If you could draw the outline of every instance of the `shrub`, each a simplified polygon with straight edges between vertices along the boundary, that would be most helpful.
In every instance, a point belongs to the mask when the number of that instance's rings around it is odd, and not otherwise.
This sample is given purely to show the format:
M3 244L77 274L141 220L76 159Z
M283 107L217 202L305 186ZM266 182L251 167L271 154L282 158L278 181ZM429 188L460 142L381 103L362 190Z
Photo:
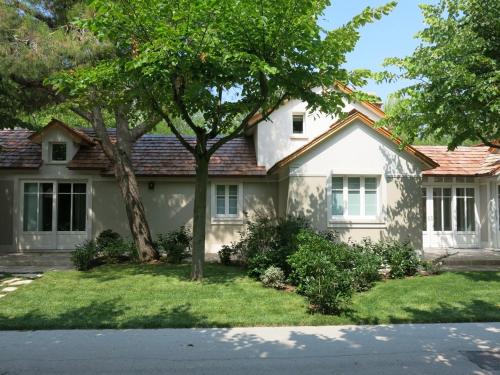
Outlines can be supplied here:
M408 242L388 241L381 241L374 243L368 240L364 240L364 246L372 251L382 257L383 264L384 264L390 268L389 276L392 278L401 278L413 275L417 272L420 265L420 261L414 248Z
M285 275L283 271L279 268L274 266L271 266L262 274L260 278L263 284L267 287L278 289L283 289L285 286Z
M93 267L96 263L96 259L98 251L96 245L94 241L85 241L84 243L77 245L75 249L71 255L71 260L73 264L77 270L84 271L88 270Z
M371 288L374 282L380 279L380 270L382 262L382 257L360 246L352 245L350 249L353 253L354 259L354 268L352 269L355 286L356 291L365 291Z
M218 252L220 263L224 265L230 265L231 263L231 258L236 252L236 248L232 245L223 245L219 251Z
M97 250L102 251L110 245L114 245L117 241L118 242L122 240L121 235L116 232L110 229L108 229L103 231L97 236L96 241Z
M297 291L302 294L309 300L312 309L326 313L334 313L338 312L348 303L358 284L353 271L358 255L351 251L350 246L344 243L334 243L315 233L304 229L298 236L298 250L287 259L292 269L291 279L297 287Z
M297 236L301 229L309 228L309 222L303 217L288 216L284 218L275 219L264 215L258 215L254 221L250 221L241 236L240 242L236 246L239 250L241 260L247 266L249 274L254 277L259 278L269 267L274 266L279 268L284 272L285 276L289 275L291 271L290 266L287 261L287 257L292 254L297 250Z
M171 263L176 264L182 263L183 260L191 256L191 249L192 237L190 232L185 226L181 226L179 229L169 232L165 234L160 234L158 237L158 242L159 246L163 248L167 255L167 262Z

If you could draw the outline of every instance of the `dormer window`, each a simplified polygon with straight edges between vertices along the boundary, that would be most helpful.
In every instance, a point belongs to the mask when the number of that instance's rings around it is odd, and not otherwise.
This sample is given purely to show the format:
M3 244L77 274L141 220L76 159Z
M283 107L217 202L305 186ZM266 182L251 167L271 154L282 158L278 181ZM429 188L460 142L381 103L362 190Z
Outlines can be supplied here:
M51 161L58 162L62 162L67 160L67 147L66 143L51 143L50 146L50 156Z
M295 135L300 135L304 134L304 115L305 114L302 113L298 114L293 114L292 119L292 133Z

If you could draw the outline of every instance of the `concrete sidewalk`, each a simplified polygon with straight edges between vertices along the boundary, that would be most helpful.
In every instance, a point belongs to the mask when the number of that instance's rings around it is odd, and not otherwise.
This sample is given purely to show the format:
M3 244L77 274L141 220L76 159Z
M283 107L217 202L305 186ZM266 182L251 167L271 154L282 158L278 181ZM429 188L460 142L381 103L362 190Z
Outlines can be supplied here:
M128 330L32 331L27 332L5 331L0 332L0 374L135 374L325 374L454 374L500 374L500 323L368 326L287 327L273 328Z

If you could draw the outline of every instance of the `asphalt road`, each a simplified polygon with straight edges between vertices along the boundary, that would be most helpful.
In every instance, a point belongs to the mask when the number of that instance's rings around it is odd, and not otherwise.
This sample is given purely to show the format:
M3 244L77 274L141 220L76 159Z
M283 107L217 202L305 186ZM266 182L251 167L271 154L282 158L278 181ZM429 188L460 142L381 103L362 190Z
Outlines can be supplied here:
M108 330L40 331L0 331L0 375L28 374L209 374L381 374L437 374L441 375L480 374L500 374L500 323L483 323L479 324L451 324L372 326L302 327L216 329Z

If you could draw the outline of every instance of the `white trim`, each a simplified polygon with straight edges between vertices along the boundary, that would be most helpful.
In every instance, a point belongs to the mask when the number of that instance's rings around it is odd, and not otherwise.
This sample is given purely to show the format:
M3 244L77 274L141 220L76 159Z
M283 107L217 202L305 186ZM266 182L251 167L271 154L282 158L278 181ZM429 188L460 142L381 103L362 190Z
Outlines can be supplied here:
M388 226L385 222L377 221L340 221L330 220L328 223L328 227L331 228L366 229L384 229Z

